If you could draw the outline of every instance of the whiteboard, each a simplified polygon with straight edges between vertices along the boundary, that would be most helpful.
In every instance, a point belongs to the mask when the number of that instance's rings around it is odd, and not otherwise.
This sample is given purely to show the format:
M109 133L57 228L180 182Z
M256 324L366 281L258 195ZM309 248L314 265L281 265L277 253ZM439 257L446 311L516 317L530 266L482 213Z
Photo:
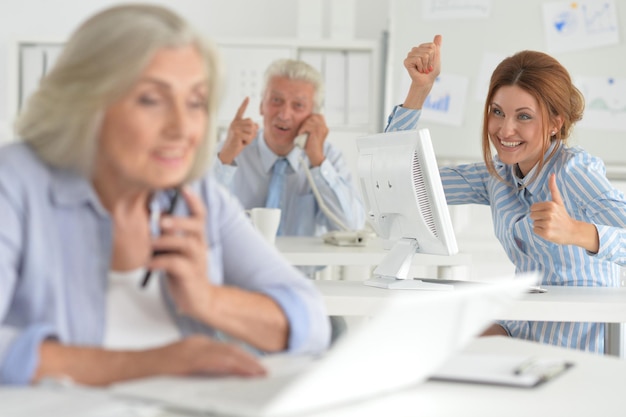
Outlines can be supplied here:
M403 61L410 48L432 40L435 34L442 34L442 75L465 76L469 80L462 121L457 125L428 122L434 146L439 158L460 161L482 161L480 139L485 91L480 79L481 71L486 56L505 57L523 49L532 49L550 53L568 69L572 77L612 78L618 80L626 78L626 47L623 42L623 32L626 28L626 4L619 1L605 3L614 5L617 18L618 43L579 50L552 52L548 47L547 32L544 26L544 8L558 3L573 4L577 3L539 0L507 1L501 0L392 0L390 14L390 35L386 102L387 111L402 101L398 96L406 76ZM611 172L626 172L626 132L622 131L583 127L582 123L575 127L569 144L582 146L591 153L602 158ZM453 13L441 19L424 18L436 8L463 11L463 7L476 11L480 8L487 8L488 17L457 18ZM626 123L626 107L619 107L614 115ZM586 94L586 115L593 105Z

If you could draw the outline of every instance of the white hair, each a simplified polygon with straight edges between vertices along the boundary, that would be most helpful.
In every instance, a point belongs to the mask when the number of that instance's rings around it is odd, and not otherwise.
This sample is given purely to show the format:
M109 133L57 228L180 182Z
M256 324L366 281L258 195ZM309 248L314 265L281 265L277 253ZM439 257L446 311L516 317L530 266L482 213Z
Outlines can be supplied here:
M100 126L106 108L126 93L136 82L157 51L163 48L193 45L203 57L207 73L207 129L206 136L199 148L188 179L196 178L204 172L210 160L216 137L216 120L220 91L221 67L215 47L196 33L184 19L167 9L159 6L132 4L112 7L98 13L87 20L73 33L51 71L43 78L38 88L29 99L15 126L17 135L30 145L40 158L50 166L79 171L87 176L91 175Z
M265 80L263 90L263 96L264 96L268 85L273 78L278 77L310 83L314 88L314 105L313 112L320 113L323 105L324 95L324 86L322 76L314 67L303 61L288 59L280 59L273 62L265 71Z

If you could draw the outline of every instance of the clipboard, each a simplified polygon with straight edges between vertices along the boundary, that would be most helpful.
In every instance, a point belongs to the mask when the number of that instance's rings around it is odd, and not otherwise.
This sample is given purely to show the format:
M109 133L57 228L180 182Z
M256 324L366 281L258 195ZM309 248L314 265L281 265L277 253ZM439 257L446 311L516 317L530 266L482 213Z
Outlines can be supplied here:
M462 353L449 360L437 371L431 376L430 380L450 381L529 388L535 387L552 379L566 371L575 364L563 359L542 357L511 355L494 355Z

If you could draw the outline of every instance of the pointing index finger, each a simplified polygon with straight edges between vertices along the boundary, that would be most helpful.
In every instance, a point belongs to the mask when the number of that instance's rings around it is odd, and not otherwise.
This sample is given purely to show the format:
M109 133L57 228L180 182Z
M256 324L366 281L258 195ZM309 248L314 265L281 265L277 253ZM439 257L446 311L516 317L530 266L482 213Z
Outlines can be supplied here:
M236 114L234 118L235 120L239 120L243 118L244 115L246 110L249 103L249 97L245 97L243 101L239 107Z

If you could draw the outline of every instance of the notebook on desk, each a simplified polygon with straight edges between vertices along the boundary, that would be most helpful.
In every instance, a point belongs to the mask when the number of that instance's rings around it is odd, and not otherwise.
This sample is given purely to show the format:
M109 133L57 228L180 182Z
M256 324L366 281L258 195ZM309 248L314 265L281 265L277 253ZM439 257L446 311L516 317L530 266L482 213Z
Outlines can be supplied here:
M437 380L463 382L529 388L535 387L554 378L573 366L572 362L559 358L523 356L517 355L498 355L462 353L451 358L431 376L431 380Z
M523 293L531 283L536 282L536 276L531 275L512 280L508 277L496 284L463 287L456 291L428 293L417 302L406 297L390 297L380 310L358 328L352 329L323 356L317 359L276 355L267 357L269 369L268 376L260 378L245 378L157 377L118 384L112 387L113 394L151 401L179 410L195 413L214 413L218 415L247 416L288 416L400 390L425 380L446 360L486 327L515 298Z

